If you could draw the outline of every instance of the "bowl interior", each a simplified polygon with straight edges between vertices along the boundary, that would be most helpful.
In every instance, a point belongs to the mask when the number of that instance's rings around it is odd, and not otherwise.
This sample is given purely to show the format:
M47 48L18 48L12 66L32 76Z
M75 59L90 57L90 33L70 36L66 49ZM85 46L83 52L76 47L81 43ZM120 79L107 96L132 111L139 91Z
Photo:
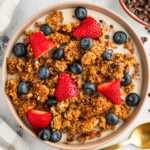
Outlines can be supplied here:
M70 144L60 143L54 144L56 143L44 142L50 145L58 148L67 149L87 149L99 146L99 145L112 139L117 136L125 130L136 117L142 107L147 92L148 84L148 61L141 42L135 33L129 25L117 15L112 12L109 10L93 4L89 3L82 2L80 3L75 2L71 2L69 3L62 3L58 5L52 5L50 6L46 9L32 17L20 28L12 38L9 43L6 51L4 60L2 73L3 81L3 89L5 89L5 82L7 79L7 67L6 63L7 57L9 57L11 53L12 48L17 39L20 37L24 30L28 28L35 20L51 11L56 10L60 10L69 8L73 8L79 6L83 6L87 8L95 11L101 14L103 14L114 20L122 26L128 33L133 39L136 44L137 49L141 63L142 78L143 78L141 86L141 99L142 99L139 105L134 111L134 112L128 120L119 128L109 135L101 139L95 141L91 141L84 144ZM18 116L15 110L8 97L6 95L8 103L8 104L13 114L18 122L27 132L33 136L36 136L21 120Z

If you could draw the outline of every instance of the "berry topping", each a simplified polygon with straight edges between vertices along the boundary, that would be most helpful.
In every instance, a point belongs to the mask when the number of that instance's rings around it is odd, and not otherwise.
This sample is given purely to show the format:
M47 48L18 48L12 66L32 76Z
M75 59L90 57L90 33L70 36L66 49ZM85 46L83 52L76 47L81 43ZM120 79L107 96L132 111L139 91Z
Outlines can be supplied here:
M130 84L132 82L132 78L130 74L129 73L125 73L125 74L121 82L122 87L123 86L126 86Z
M106 50L103 54L103 56L102 56L104 60L108 60L106 61L112 60L112 50Z
M84 50L88 49L92 47L92 39L90 38L82 38L80 42L80 48L84 49Z
M122 103L120 88L120 81L118 80L112 80L112 81L102 84L97 87L97 91L104 95L105 96L113 102L113 103L118 105Z
M44 80L48 78L50 74L49 69L46 67L41 67L39 70L39 78L42 80Z
M49 112L42 111L36 110L28 110L27 114L25 115L27 115L27 119L32 126L32 127L37 128L44 128L48 127L48 126L50 123L52 119L52 114Z
M111 125L116 125L119 121L119 119L114 113L110 112L106 115L106 117L107 123Z
M50 35L52 32L52 28L47 24L42 24L40 27L40 31L41 31L46 35Z
M28 93L29 89L29 83L25 81L21 81L18 85L17 89L17 93L20 95L23 95Z
M49 96L47 102L46 103L48 107L50 107L57 104L56 98L53 96Z
M50 141L53 142L59 142L60 141L62 137L62 133L60 131L56 130L52 131L51 132Z
M47 38L46 37L42 32L36 32L32 34L29 39L31 46L33 54L35 58L39 58L40 56L44 54L47 55L49 50L54 47L54 44L52 40L50 40Z
M51 133L48 129L43 129L39 132L38 136L40 137L40 139L47 141L50 139Z
M13 48L13 52L15 56L20 57L25 57L27 55L27 51L26 46L24 43L19 43L15 44L15 46Z
M77 7L75 10L75 14L76 18L80 19L78 20L83 20L87 15L87 9L83 7Z
M136 93L130 93L126 98L126 104L129 106L133 107L138 105L141 99L139 95Z
M75 28L73 32L73 36L78 39L82 38L87 37L95 39L99 38L102 34L101 27L100 29L100 25L94 18L87 16L89 17L87 17L82 21L81 21L80 25L76 28Z
M81 63L76 62L71 65L70 66L70 71L76 74L78 74L82 73L82 67Z
M58 48L54 49L53 54L52 55L53 59L59 60L63 58L64 56L64 49L60 47L61 48Z
M86 81L83 86L83 89L85 93L90 95L94 93L96 90L96 88L95 84L91 83L91 81Z
M113 35L113 39L116 44L122 44L126 42L127 40L127 34L125 32L121 31L119 31L115 32L115 34Z
M74 81L70 76L68 73L64 72L60 74L58 79L55 91L55 96L58 101L61 101L66 99L69 98L76 96L80 93L79 92L76 85Z

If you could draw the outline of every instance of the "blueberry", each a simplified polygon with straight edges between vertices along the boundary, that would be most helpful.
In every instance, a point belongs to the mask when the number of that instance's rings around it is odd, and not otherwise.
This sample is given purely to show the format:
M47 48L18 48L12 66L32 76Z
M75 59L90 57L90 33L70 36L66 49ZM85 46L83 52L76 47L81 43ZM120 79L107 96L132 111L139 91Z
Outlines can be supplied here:
M49 77L50 73L48 68L46 67L41 67L39 70L39 77L42 81L43 80Z
M103 54L102 56L104 60L108 60L106 61L112 60L112 50L106 50Z
M47 102L46 103L48 107L50 107L57 104L56 98L53 96L49 96Z
M62 137L62 133L60 131L56 130L51 132L50 141L52 142L56 142L60 141Z
M139 95L136 93L130 93L126 98L126 104L129 106L133 107L138 105L141 99Z
M122 87L123 86L126 86L130 84L132 81L131 75L129 73L125 73L125 74L121 82Z
M96 91L96 87L95 84L91 83L91 81L86 81L83 87L85 93L90 95L94 93Z
M15 56L20 57L25 57L27 54L27 49L25 44L23 43L19 43L15 44L15 46L13 48L13 52Z
M83 20L87 15L87 9L83 7L77 7L75 10L75 14L76 18L80 19L78 20Z
M61 48L58 48L54 49L54 51L52 55L53 59L57 59L58 60L62 59L64 56L64 49L60 47Z
M122 44L126 42L127 40L127 34L125 32L121 31L119 31L115 32L115 34L113 35L113 39L116 44Z
M42 24L40 27L40 31L41 31L46 35L50 35L52 32L52 28L47 24Z
M29 83L25 81L22 81L18 84L17 91L19 95L27 94L29 90Z
M82 65L80 63L76 62L74 63L70 66L71 73L72 72L76 74L80 74L82 71Z
M114 113L110 112L107 114L106 115L106 119L108 124L112 125L116 125L119 121L119 119Z
M81 48L85 50L86 50L92 47L92 39L90 38L82 38L80 42L80 48Z
M43 129L39 132L38 137L39 135L40 139L48 141L50 139L51 133L48 129Z

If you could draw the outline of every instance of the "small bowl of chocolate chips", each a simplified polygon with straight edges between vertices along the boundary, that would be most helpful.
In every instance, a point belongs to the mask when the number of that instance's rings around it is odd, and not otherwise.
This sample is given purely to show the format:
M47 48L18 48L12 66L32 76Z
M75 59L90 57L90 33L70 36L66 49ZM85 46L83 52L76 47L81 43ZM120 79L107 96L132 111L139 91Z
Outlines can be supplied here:
M128 15L141 24L148 28L150 28L150 0L119 0L122 7Z

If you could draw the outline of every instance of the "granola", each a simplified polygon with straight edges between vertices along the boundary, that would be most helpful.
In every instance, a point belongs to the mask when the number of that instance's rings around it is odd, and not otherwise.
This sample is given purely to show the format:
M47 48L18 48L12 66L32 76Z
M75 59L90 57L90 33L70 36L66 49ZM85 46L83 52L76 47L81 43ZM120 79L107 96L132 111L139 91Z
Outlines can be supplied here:
M136 57L134 43L130 37L125 37L127 36L125 32L119 32L120 36L123 36L122 39L114 39L108 36L109 33L113 34L117 32L113 27L101 21L99 23L91 17L84 18L89 21L82 21L81 24L77 21L73 22L63 23L64 17L62 11L55 11L46 16L44 20L35 23L34 29L28 29L24 34L24 41L19 45L16 44L13 49L14 56L7 57L7 72L10 76L6 83L6 92L14 106L19 116L24 122L26 117L33 128L35 127L40 129L39 137L44 140L49 140L53 142L58 142L61 138L61 133L66 134L66 141L71 142L76 140L82 142L101 136L106 131L116 129L116 124L121 120L125 122L132 115L132 106L136 106L138 103L138 95L134 93L134 82L139 74L139 63ZM58 139L53 139L54 137L47 139L43 139L45 137L40 137L46 132L52 132L51 134L57 134ZM93 22L94 29L97 28L95 33L90 32L90 27L89 22ZM120 41L127 54L116 50L120 46ZM88 23L89 32L87 33L82 27L85 22ZM83 29L85 31L81 34L87 34L89 38L79 37ZM129 97L125 99L125 97L130 93L131 98L135 98L135 102L131 102ZM81 39L85 38L85 43L81 43ZM79 32L75 31L77 28L81 28ZM40 31L42 24L45 28ZM49 47L47 51L41 52L48 47ZM37 42L40 38L40 43ZM34 119L32 116L39 119ZM95 35L96 32L99 36ZM13 74L16 78L12 77Z

